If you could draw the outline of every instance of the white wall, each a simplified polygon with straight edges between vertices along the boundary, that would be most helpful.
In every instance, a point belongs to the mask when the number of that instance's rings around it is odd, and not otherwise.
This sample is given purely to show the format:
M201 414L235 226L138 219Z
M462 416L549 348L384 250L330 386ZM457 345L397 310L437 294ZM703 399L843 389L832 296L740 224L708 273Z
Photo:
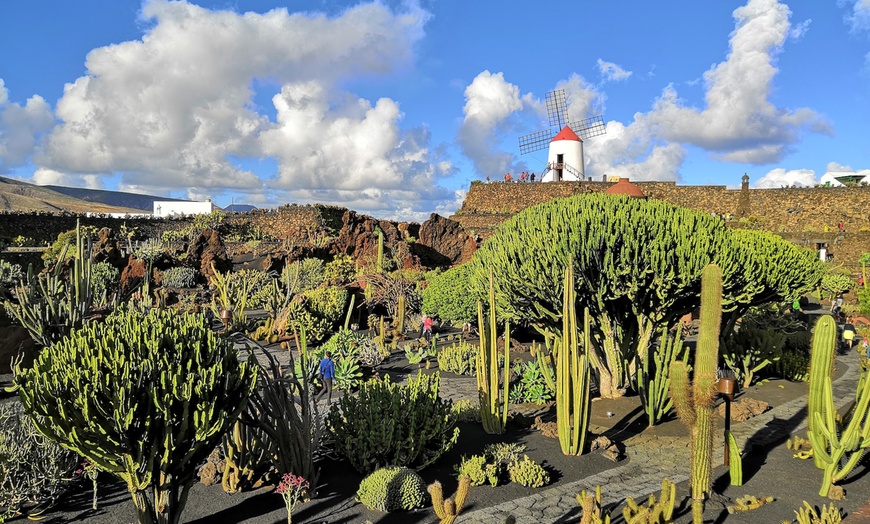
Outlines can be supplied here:
M201 202L192 202L184 201L180 202L170 201L153 201L153 215L157 217L166 217L180 215L186 215L205 214L210 213L217 208L211 201Z

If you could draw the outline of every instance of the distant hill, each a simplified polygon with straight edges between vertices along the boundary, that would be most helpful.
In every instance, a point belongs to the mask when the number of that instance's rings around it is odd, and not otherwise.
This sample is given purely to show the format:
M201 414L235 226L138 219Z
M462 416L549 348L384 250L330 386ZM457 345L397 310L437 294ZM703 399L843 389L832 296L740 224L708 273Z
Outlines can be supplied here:
M181 199L176 199L150 195L146 195L116 191L103 190L46 185L48 186L40 186L84 201L98 203L114 206L130 208L140 211L153 212L153 201L186 201Z
M247 204L232 204L223 208L224 211L231 212L240 213L247 212L260 209L255 206Z
M64 211L82 213L139 213L142 209L120 205L113 205L100 202L87 201L45 186L39 186L3 177L0 177L0 210L15 211L40 211L57 212Z

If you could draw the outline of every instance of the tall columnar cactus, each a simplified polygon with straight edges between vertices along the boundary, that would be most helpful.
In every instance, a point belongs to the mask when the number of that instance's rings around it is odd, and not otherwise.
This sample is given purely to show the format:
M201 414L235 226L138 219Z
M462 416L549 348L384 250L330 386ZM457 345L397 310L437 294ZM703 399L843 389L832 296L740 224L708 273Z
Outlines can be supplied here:
M810 381L810 391L808 403L808 414L810 421L808 436L812 443L814 456L824 471L822 487L819 493L822 496L828 496L834 483L846 477L862 458L863 454L870 446L870 380L860 380L854 406L841 418L834 403L832 389L832 373L834 354L836 343L836 325L833 317L825 316L816 323L811 356Z
M556 359L556 404L558 433L562 452L566 455L581 455L584 450L589 425L590 405L590 372L586 353L589 347L589 313L586 309L583 335L585 339L583 343L580 342L575 307L574 276L572 265L568 264L565 274L563 297L563 329L557 343L558 351Z
M404 294L399 294L397 301L397 306L395 324L396 322L396 329L400 337L404 332L404 327L406 311L406 300Z
M467 475L462 475L459 480L457 491L454 497L444 500L441 483L437 481L427 487L432 501L433 509L436 515L440 520L439 524L453 524L463 507L471 484L471 478Z
M510 360L509 356L510 338L509 323L505 324L503 367L503 391L500 399L499 388L499 380L496 308L494 285L490 273L489 304L488 318L484 318L483 305L478 302L478 321L480 337L479 351L477 358L477 380L481 418L485 432L492 434L500 434L504 432L507 420L508 406L509 370Z
M248 426L237 420L231 431L224 435L222 446L224 453L224 462L225 466L222 478L222 486L225 492L232 494L250 488L257 487L264 481L268 479L272 464L271 457L275 452L273 443L265 433L258 428Z
M140 523L176 524L179 520L199 463L205 459L235 422L254 386L257 373L252 361L241 362L231 342L212 332L204 316L165 310L153 310L147 315L122 310L110 315L105 322L91 323L62 340L44 349L31 368L17 368L15 378L22 402L40 433L82 456L101 470L116 475L125 481L132 496Z
M378 236L377 259L377 272L384 272L384 233L379 227L375 230Z
M713 433L713 407L716 388L719 335L721 322L722 298L722 277L720 267L710 263L702 272L700 327L694 361L694 378L690 384L686 362L677 362L671 363L671 395L679 417L691 429L691 487L693 503L693 519L696 524L703 522L703 503L711 488Z

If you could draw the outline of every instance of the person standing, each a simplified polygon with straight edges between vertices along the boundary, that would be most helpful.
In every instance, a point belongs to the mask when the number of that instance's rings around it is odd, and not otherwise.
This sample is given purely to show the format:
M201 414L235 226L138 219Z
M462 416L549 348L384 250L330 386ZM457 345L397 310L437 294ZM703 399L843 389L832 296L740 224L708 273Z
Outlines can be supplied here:
M327 402L331 404L331 398L333 381L335 377L335 373L334 362L332 361L330 352L326 352L323 359L320 362L318 372L321 376L323 381L323 388L315 397L315 401L318 401L324 394L327 395Z

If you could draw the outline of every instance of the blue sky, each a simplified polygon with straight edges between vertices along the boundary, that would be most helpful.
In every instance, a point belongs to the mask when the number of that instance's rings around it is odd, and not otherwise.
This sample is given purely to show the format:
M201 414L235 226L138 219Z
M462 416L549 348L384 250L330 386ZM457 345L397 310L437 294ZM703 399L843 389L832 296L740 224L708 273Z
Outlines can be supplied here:
M432 212L448 215L458 208L471 180L525 170L541 172L547 151L519 155L517 136L548 128L543 97L553 89L566 89L571 119L603 114L608 134L586 140L587 176L618 175L637 180L676 180L682 184L737 185L746 171L757 188L816 184L825 173L854 172L870 175L870 0L832 0L805 2L676 0L664 3L619 0L609 2L428 0L371 2L242 0L189 2L114 0L6 2L0 8L0 174L36 183L118 189L179 197L272 206L289 202L338 204L382 218L424 220Z

